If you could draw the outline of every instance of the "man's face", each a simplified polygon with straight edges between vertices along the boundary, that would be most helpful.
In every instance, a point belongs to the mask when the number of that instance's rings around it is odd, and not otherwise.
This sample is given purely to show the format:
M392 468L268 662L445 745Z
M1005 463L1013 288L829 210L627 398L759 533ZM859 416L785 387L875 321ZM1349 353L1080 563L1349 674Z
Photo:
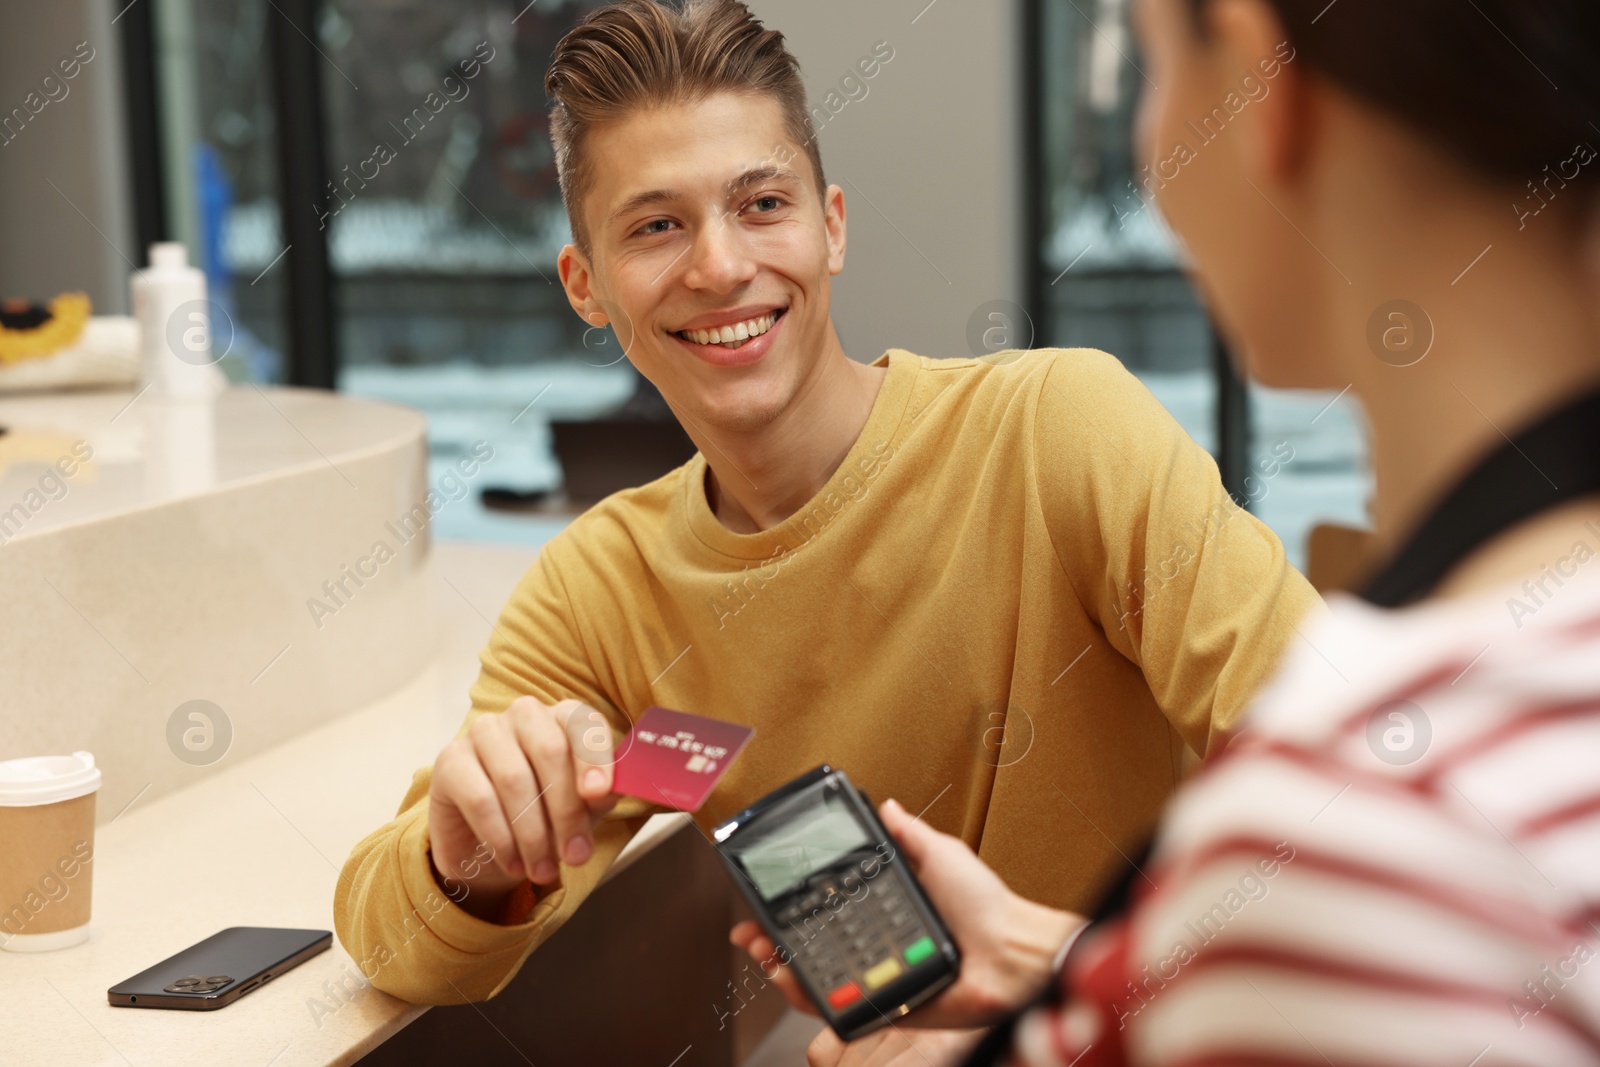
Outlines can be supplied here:
M560 256L561 277L574 307L589 323L610 322L635 367L656 385L679 413L697 424L735 431L758 430L784 411L812 378L832 338L829 316L830 278L842 269L845 242L843 196L835 185L823 196L816 187L807 155L787 134L778 103L764 96L725 93L691 104L655 106L591 131L585 145L594 182L579 206L591 237L589 257L569 245Z

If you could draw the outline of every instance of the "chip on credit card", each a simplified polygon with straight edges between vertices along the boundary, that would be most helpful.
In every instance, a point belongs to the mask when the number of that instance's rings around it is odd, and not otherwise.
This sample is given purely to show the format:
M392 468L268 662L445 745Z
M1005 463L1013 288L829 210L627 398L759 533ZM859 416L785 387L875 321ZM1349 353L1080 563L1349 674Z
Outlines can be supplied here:
M755 729L652 705L640 717L620 746L613 768L613 791L688 812L698 811Z

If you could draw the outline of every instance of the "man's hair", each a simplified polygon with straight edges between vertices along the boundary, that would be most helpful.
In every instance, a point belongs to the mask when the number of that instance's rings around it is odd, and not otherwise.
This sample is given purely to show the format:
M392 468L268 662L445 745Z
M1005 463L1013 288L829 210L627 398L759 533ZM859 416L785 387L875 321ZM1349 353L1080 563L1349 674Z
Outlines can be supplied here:
M646 107L697 102L721 91L769 97L780 104L788 137L803 149L810 160L819 191L825 188L822 165L797 59L786 49L782 33L766 29L740 0L687 0L680 9L650 0L623 0L590 13L557 44L544 84L553 104L549 123L560 186L576 243L587 253L590 245L580 214L581 202L593 180L584 145L589 131Z

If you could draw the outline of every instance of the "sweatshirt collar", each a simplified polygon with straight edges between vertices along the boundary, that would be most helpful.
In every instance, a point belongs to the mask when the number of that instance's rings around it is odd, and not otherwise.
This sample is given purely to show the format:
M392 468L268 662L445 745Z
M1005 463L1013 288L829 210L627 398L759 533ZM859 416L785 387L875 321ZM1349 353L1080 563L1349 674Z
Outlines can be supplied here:
M684 505L690 530L708 549L742 560L762 560L771 558L781 549L793 549L809 537L801 525L805 517L831 493L838 493L842 482L858 469L858 464L875 456L874 448L884 442L894 443L912 394L919 357L905 350L889 349L871 365L888 369L863 429L837 469L815 495L792 516L768 530L750 534L732 532L717 519L708 503L705 484L709 466L699 452L686 464L684 482Z

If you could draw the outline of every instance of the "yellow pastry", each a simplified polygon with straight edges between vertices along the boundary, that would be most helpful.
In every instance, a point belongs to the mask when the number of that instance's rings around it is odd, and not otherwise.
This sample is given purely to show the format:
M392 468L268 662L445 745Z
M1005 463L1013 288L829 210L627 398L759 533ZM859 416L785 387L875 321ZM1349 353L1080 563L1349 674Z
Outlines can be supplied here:
M44 308L23 300L11 300L0 303L0 365L8 365L28 359L47 357L77 342L83 332L91 313L90 300L85 292L72 292L58 295Z

